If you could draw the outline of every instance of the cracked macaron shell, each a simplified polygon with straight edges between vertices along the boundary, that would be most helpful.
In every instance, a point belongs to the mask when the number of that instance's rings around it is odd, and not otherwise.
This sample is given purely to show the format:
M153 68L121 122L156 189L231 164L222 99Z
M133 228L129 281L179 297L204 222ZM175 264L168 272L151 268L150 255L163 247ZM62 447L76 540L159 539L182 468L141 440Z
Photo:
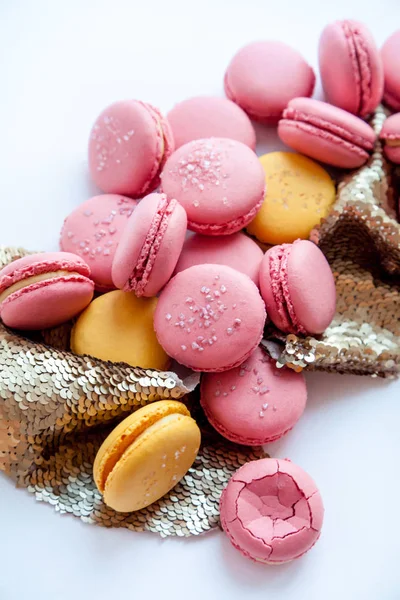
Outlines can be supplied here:
M94 479L99 490L104 496L105 503L119 512L128 512L140 509L154 502L164 495L180 481L195 460L200 444L200 431L185 405L175 401L159 401L141 408L122 421L110 434L103 443L98 452L93 467Z
M289 103L278 126L278 133L281 140L289 146L301 153L333 166L345 168L357 168L366 162L372 153L376 139L375 133L371 127L361 119L346 111L327 103L308 98L296 98Z
M288 333L305 334L320 334L328 327L334 317L336 306L336 292L334 278L329 264L322 252L315 244L306 240L298 240L292 244L277 246L268 250L263 259L260 270L260 289L266 305L268 315L278 329Z
M256 154L247 146L237 141L225 138L209 138L190 142L179 148L168 160L162 174L162 190L170 198L176 198L187 212L188 228L204 235L226 235L238 231L247 225L256 214L262 203L265 191L264 173Z
M379 136L384 145L384 152L388 159L397 164L400 164L400 112L387 118L384 123Z
M382 99L383 89L383 70L381 58L372 35L366 26L359 22L351 20L335 21L326 26L321 35L319 43L319 64L323 88L328 102L361 117L369 115L378 105Z
M258 121L272 124L277 122L281 116L283 110L291 98L302 96L311 96L313 92L315 83L315 75L313 70L300 53L286 44L278 41L258 41L247 45L240 49L232 59L226 71L224 81L225 92L228 98L239 105L250 117Z
M167 159L174 149L173 135L168 122L162 115L158 109L147 103L135 100L118 101L105 109L96 120L90 135L88 153L89 168L92 179L97 186L105 193L119 194L139 198L150 192L158 186L160 173Z
M67 321L81 312L91 302L94 291L94 284L90 277L90 269L86 262L75 254L63 252L30 254L9 264L0 271L0 316L6 325L17 329L34 330L55 326Z
M221 435L233 442L246 445L257 446L275 441L291 430L300 418L305 408L307 397L306 383L303 375L287 368L278 369L273 361L262 348L258 347L244 363L234 369L220 373L211 373L202 375L200 394L200 401L209 422Z
M159 341L167 354L182 364L196 371L218 372L230 369L244 361L258 345L261 340L266 316L264 303L256 285L245 275L225 265L206 264L193 266L175 275L161 293L154 318L154 327Z
M185 238L187 223L186 211L175 199L168 199L165 194L154 193L145 197L139 204L130 219L123 234L115 254L112 269L112 278L115 286L126 291L132 291L138 296L152 297L158 293L171 277L182 249Z
M268 458L250 462L242 466L233 476L223 492L220 503L221 524L234 547L247 557L255 561L270 564L280 564L298 558L307 552L318 541L323 523L324 510L321 496L313 479L304 471L289 460Z
M400 88L399 67L400 45L400 29L396 31L386 40L381 49L381 55L384 73L384 91L383 100L385 104L395 111L400 111Z

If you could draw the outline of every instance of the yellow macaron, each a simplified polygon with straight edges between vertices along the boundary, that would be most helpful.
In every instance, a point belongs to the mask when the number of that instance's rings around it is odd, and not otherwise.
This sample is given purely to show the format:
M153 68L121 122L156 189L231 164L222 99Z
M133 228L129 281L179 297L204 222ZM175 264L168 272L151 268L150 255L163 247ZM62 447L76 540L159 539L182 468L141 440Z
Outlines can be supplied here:
M300 154L285 152L273 152L261 156L260 160L265 172L266 182L266 195L260 210L247 228L248 232L262 242L269 244L291 243L299 238L308 239L311 231L329 212L331 206L335 199L335 185L327 171L314 161Z
M200 430L184 404L174 401L158 401L144 407L133 413L119 424L104 441L97 454L93 469L95 482L107 505L119 512L132 512L148 506L163 496L181 480L193 463L199 450L201 438Z
M158 342L154 331L153 320L158 298L138 298L132 293L117 290L102 295L97 298L82 312L73 328L71 336L71 350L78 355L87 354L103 360L114 362L124 362L130 365L145 368L165 370L169 364L169 358Z

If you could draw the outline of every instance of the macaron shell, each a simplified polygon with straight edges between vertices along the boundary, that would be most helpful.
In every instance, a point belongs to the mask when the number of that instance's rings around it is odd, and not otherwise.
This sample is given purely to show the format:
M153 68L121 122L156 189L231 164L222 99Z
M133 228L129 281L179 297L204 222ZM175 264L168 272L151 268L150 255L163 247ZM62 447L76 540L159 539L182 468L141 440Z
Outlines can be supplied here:
M291 328L290 319L285 304L283 293L281 288L280 273L280 266L283 254L288 245L283 244L279 246L275 246L268 250L264 256L260 269L260 288L262 296L265 302L268 316L278 329L285 332L290 332Z
M37 330L52 327L68 321L85 309L92 299L94 290L94 283L85 276L77 275L69 275L67 276L59 277L25 287L7 297L0 305L0 317L8 327L24 330Z
M211 138L191 142L179 148L166 163L162 176L162 189L168 197L177 199L186 210L189 229L208 235L223 235L233 233L244 227L255 215L263 199L265 187L263 171L254 152L242 143L224 138Z
M154 319L154 326L159 342L168 354L179 362L197 371L206 371L215 372L229 369L244 361L258 345L262 337L265 318L264 304L256 286L248 277L229 267L217 265L197 265L179 273L167 284L160 297Z
M259 346L247 360L235 369L216 374L203 374L201 385L201 404L209 421L220 434L234 442L249 445L260 445L276 440L289 431L300 418L306 405L307 393L304 376L289 369L278 369L264 351Z
M336 293L334 277L328 262L318 247L310 241L300 240L292 245L288 258L287 269L287 287L296 317L307 332L317 334L322 333L331 322L335 314L336 306Z
M300 96L311 96L315 85L315 75L311 68L297 51L282 42L272 41L258 41L250 44L239 50L230 63L226 72L224 83L226 95L240 106L254 119L266 122L276 122L290 99Z
M128 512L138 510L154 502L164 495L179 482L194 462L200 445L200 431L194 420L190 417L178 414L165 417L151 426L140 435L124 453L108 477L105 484L104 499L107 505L120 512Z
M91 198L79 206L65 219L60 238L60 248L65 251L74 252L87 260L90 265L92 278L96 285L96 289L102 292L109 291L115 288L111 275L111 269L114 256L118 243L131 215L137 204L137 201L123 196L111 194L105 194Z
M212 137L223 137L233 139L243 143L255 151L256 135L250 120L244 111L233 102L225 98L204 96L198 96L180 102L168 113L167 117L173 132L176 149L193 140Z
M133 294L116 290L103 295L95 299L80 316L74 326L71 336L71 350L80 355L87 354L106 361L117 362L124 362L132 366L139 366L145 368L166 370L169 363L168 357L158 342L153 327L153 320L157 302L157 298L138 298Z
M396 164L400 164L400 112L387 118L384 123L380 133L380 138L384 146L384 152L387 158Z
M364 25L356 21L346 20L337 21L326 26L321 35L319 46L319 62L322 81L326 97L329 102L349 112L363 116L370 114L381 101L383 90L383 73L381 60L371 33Z
M11 285L23 279L44 273L53 272L61 270L74 272L89 277L90 275L90 269L87 263L78 255L68 252L47 252L45 253L39 253L29 254L19 259L8 264L0 270L0 292Z
M195 234L187 239L184 244L182 251L175 269L175 273L180 272L192 266L200 264L219 264L231 267L247 275L257 286L259 281L259 269L263 257L263 253L259 246L250 238L240 231L229 236L217 237L203 236L199 234Z
M384 94L383 98L385 103L395 111L400 111L400 85L399 74L400 38L400 30L397 30L386 40L381 50L381 56L383 64L384 76Z

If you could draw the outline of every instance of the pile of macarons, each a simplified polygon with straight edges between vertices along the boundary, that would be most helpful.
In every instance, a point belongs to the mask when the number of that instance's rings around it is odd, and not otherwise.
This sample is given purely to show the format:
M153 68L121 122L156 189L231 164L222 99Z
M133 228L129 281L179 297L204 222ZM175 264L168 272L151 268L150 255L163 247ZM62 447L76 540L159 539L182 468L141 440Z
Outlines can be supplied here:
M319 49L320 72L327 103L312 98L316 78L312 69L297 51L280 42L258 41L239 50L227 68L224 79L225 97L194 97L179 103L164 117L156 107L138 100L116 101L97 117L90 133L88 155L89 175L102 193L87 200L66 217L60 233L60 252L27 255L0 270L0 317L6 326L23 331L44 329L75 319L71 335L72 352L148 369L173 369L173 361L201 373L200 402L211 425L226 439L241 445L258 446L277 440L295 427L305 408L308 393L302 373L278 366L260 345L267 321L283 333L318 336L328 328L335 314L336 298L334 276L321 250L308 239L311 232L329 212L335 198L335 182L321 163L347 170L362 166L373 152L377 136L366 120L382 100L393 110L400 110L400 72L396 66L400 50L400 30L390 37L379 52L369 31L362 23L346 20L329 24L321 34ZM235 547L254 560L274 564L302 556L319 539L324 511L318 488L308 474L288 460L264 459L244 465L230 481L221 499L221 523ZM94 467L94 479L108 506L122 512L138 510L161 498L184 476L196 457L200 444L200 430L183 403L159 401L140 409L119 424L101 446ZM277 126L280 138L292 151L256 155L256 134L251 120ZM400 163L400 113L387 119L381 134L388 159Z

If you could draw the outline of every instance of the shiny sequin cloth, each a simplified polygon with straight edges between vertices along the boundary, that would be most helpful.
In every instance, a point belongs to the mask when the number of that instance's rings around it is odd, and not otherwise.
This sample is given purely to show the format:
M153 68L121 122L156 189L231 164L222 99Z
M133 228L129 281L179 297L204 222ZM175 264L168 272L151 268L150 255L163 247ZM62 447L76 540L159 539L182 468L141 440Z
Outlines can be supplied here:
M93 481L92 467L98 448L117 420L149 402L161 399L185 399L198 383L199 374L191 374L182 380L173 372L161 372L130 367L74 355L65 351L69 340L70 324L46 332L44 338L51 346L16 335L0 324L0 468L13 478L18 486L25 487L41 501L49 502L59 513L70 513L88 522L110 527L125 527L138 531L150 530L164 536L172 535L186 536L199 534L219 525L219 498L231 475L247 461L265 456L261 449L238 448L204 431L202 448L193 466L183 480L167 495L146 509L128 514L117 513L105 505ZM25 254L25 250L4 248L0 252L0 267ZM203 429L200 415L196 415L199 403L192 400L191 411Z
M337 298L337 311L333 322L320 338L309 337L304 339L294 335L284 336L276 331L269 331L266 337L284 344L283 348L266 341L269 351L278 359L278 365L287 365L297 370L305 368L376 376L393 377L400 373L400 226L396 219L393 188L389 184L389 170L378 141L374 153L368 163L357 171L346 176L339 184L337 199L330 214L312 234L311 239L318 244L330 263L336 280ZM375 114L371 124L378 134L386 117L381 107Z

